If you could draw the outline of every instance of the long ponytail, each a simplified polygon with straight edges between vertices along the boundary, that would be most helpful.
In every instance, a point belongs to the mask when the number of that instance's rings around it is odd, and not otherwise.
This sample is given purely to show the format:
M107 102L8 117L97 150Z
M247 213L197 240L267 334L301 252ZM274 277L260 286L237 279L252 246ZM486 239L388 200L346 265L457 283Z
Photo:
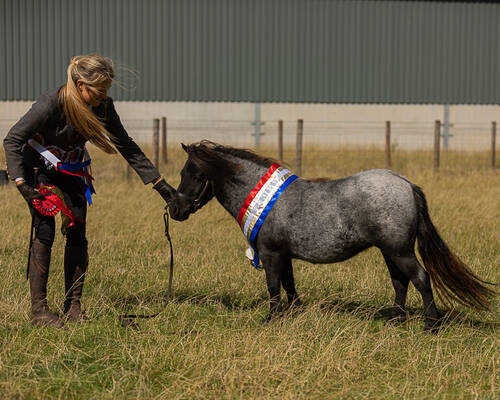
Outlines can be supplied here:
M110 85L114 77L113 67L110 60L96 54L85 55L73 57L67 69L67 83L63 86L59 92L59 102L63 105L63 109L67 120L82 136L102 150L107 153L112 154L117 152L113 144L113 139L111 134L107 130L102 123L94 114L85 102L77 86L78 79L85 84L95 87Z

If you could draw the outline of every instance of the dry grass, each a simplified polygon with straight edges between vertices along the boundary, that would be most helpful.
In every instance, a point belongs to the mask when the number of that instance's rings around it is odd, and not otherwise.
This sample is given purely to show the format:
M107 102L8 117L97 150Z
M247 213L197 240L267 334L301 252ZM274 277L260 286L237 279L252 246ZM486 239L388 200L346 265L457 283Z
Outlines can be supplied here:
M24 275L30 221L26 207L13 186L0 188L1 239L0 244L0 398L179 399L204 398L222 399L245 398L315 399L346 398L463 399L499 397L499 300L495 299L491 313L479 313L459 307L449 313L450 321L438 335L424 335L421 300L412 287L408 301L411 318L399 327L385 324L386 309L392 303L393 289L381 255L372 249L346 262L333 265L294 264L297 288L305 303L304 311L266 326L260 325L269 305L264 273L255 271L244 258L245 241L235 221L214 201L184 223L173 222L171 228L175 251L174 302L156 319L140 322L138 330L121 328L116 317L121 313L158 311L167 285L168 245L163 235L162 200L149 188L145 188L136 177L127 185L123 159L102 155L94 150L97 197L89 212L88 229L91 262L83 299L92 322L82 325L68 324L61 330L31 328L29 321L29 294ZM394 169L425 189L432 219L451 248L483 278L500 283L500 174L488 169L487 153L443 153L441 173L433 175L431 152L395 152ZM384 165L383 153L376 150L324 150L308 148L304 159L304 177L337 177ZM62 236L57 235L49 284L49 304L60 312L63 299ZM185 155L176 150L164 172L176 186ZM288 148L284 159L294 161L292 151ZM275 151L262 150L268 156Z

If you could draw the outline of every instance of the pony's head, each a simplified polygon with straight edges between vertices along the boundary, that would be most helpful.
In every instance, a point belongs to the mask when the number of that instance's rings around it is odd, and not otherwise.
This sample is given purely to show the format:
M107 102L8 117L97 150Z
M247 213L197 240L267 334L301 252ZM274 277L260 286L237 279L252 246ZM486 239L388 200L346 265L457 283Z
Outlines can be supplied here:
M194 213L201 208L214 197L216 188L221 182L234 174L240 166L223 157L220 151L224 147L208 141L201 141L201 142L188 145L181 144L183 149L187 153L188 158L181 172L181 181L174 198L175 206L171 211L171 215L173 219L180 221L187 219L190 214Z

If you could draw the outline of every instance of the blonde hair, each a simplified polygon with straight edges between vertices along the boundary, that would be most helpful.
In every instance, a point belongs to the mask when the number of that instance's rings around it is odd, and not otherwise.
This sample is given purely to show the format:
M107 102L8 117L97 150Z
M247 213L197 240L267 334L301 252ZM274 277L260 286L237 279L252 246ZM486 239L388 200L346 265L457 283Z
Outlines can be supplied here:
M89 141L107 153L113 154L117 152L113 144L113 137L107 130L99 119L94 114L86 103L77 87L77 83L79 80L83 83L93 88L105 87L111 85L114 77L114 73L112 61L97 54L74 56L67 69L67 82L61 89L58 96L61 103L68 122L83 136Z

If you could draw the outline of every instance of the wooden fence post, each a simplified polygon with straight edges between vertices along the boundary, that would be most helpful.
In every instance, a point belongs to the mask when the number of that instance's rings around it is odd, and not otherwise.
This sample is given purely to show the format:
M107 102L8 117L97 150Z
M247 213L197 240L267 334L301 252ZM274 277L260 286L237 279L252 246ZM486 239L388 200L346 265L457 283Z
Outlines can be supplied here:
M161 139L162 155L162 161L163 163L167 163L167 119L166 117L162 117L162 135Z
M296 174L300 176L302 173L302 153L303 131L303 120L298 118L297 123L297 128L296 149Z
M278 123L278 160L283 160L283 120L279 120Z
M152 161L153 165L157 168L159 167L159 132L160 120L156 117L153 121L153 141L152 145L153 149L152 148L153 154Z
M434 137L434 169L433 167L434 172L437 172L439 168L440 158L440 137L441 125L440 120L436 120L435 122Z
M491 141L491 166L494 170L495 169L496 157L496 122L492 122Z
M391 125L390 121L386 121L386 125L385 146L385 165L386 169L390 169L392 167L391 160Z

